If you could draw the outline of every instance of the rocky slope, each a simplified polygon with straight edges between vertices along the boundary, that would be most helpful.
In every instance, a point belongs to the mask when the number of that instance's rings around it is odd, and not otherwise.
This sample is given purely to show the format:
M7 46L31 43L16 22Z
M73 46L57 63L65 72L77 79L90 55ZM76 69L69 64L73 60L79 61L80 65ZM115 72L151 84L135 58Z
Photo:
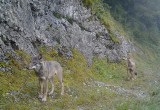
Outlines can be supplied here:
M104 57L106 56L111 60L116 61L120 59L127 54L130 47L130 44L125 40L123 36L116 34L116 35L120 42L116 43L110 37L106 28L100 22L96 17L91 14L90 10L84 7L81 0L0 0L0 61L3 61L7 60L6 53L11 53L13 57L17 58L15 50L19 49L24 51L32 55L38 54L37 45L35 44L43 44L54 48L57 47L61 47L60 50L63 50L64 47L67 48L66 55L71 56L70 48L75 48L84 54L84 56L88 59L88 63L91 64L92 62L92 58L95 54L100 57Z

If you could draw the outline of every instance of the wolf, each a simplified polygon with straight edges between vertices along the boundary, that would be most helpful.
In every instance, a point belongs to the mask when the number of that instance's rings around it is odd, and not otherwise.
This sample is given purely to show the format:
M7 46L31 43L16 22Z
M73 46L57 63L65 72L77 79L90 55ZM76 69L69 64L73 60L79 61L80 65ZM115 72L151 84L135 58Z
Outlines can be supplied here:
M34 69L35 72L39 80L40 90L39 94L39 98L44 102L47 100L48 88L48 83L50 80L51 86L51 92L50 90L49 95L53 94L54 90L54 86L53 79L54 75L57 75L58 79L59 83L60 81L61 89L61 95L64 95L64 91L63 76L63 69L60 64L56 61L46 61L42 59L42 55L38 55L38 56L33 57L31 63L29 65L29 69Z
M131 80L136 78L137 75L135 62L132 60L134 59L132 59L130 54L128 54L127 60L127 64L128 68L127 69L127 73L129 77L130 80L131 78ZM130 74L129 75L129 73L130 73Z

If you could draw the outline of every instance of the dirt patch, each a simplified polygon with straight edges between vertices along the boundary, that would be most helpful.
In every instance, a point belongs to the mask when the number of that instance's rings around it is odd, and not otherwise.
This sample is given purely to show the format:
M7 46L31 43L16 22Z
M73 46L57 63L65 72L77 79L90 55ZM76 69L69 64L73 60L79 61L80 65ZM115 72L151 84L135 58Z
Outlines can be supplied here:
M140 90L140 88L136 87L138 88L127 89L129 88L124 88L120 86L117 86L113 85L98 81L93 81L92 84L88 84L91 86L98 87L102 87L106 88L106 89L111 91L117 94L122 95L126 97L128 97L132 96L140 99L149 98L149 94L145 91Z

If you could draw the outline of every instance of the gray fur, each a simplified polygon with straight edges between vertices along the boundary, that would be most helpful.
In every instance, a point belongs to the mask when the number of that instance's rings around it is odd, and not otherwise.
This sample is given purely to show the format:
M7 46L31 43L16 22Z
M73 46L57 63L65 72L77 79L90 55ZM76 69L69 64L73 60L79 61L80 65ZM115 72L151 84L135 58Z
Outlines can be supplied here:
M129 54L127 60L128 67L127 72L129 79L135 79L137 74L136 70L136 66L134 61Z
M65 94L64 93L63 77L63 73L62 75L63 70L60 64L56 61L44 61L40 58L42 57L35 57L31 59L33 60L32 61L30 65L29 64L29 69L34 69L39 79L40 89L39 98L43 99L42 100L42 101L46 101L47 97L48 89L48 81L50 81L51 85L51 91L49 93L50 96L54 91L54 86L53 79L54 75L57 75L59 81L61 85L61 95Z

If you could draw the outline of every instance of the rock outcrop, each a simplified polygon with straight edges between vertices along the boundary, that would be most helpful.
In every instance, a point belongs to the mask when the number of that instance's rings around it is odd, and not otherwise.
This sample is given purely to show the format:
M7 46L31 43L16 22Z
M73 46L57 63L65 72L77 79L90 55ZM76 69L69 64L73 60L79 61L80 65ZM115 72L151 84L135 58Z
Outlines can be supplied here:
M38 43L53 47L55 47L58 45L66 47L70 49L75 48L84 54L87 59L89 64L93 63L92 62L92 58L95 54L100 57L104 57L106 56L111 60L116 61L121 59L122 57L127 55L127 52L131 45L125 40L123 36L117 34L117 38L121 41L119 43L115 43L109 36L107 29L103 26L97 18L91 14L90 10L84 7L81 0L0 0L0 61L4 61L6 58L5 53L10 52L14 56L16 56L14 50L20 49L32 55L38 54L37 48L35 44Z

